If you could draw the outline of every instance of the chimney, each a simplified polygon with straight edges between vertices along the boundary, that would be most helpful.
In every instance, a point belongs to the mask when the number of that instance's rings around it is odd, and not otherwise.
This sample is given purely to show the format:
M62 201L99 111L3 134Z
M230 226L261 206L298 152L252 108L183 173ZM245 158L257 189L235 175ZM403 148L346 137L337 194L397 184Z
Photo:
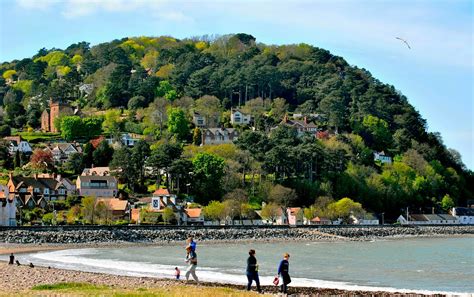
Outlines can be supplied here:
M34 175L34 179L38 179L38 174L36 172Z
M309 124L308 123L307 118L305 115L304 120L305 125Z
M283 122L287 123L288 121L288 116L286 113L283 120Z
M9 171L9 178L10 180L13 179L13 175L12 171Z
M61 174L57 174L56 176L56 180L59 182L60 182L62 178Z

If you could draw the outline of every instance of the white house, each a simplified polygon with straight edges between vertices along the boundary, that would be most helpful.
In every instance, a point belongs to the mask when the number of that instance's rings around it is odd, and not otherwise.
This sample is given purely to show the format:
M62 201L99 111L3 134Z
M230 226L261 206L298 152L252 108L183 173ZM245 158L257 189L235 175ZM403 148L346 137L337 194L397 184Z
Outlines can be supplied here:
M0 226L16 226L16 198L9 195L9 190L7 186L0 185Z
M18 151L24 154L31 154L32 152L32 148L28 142L24 140L19 136L11 136L3 138L8 142L9 142L9 153L13 155L14 154Z
M134 137L135 135L128 133L123 133L120 137L120 141L119 145L124 145L129 147L133 147L140 139L139 139L136 137ZM109 138L105 140L107 141L109 145L114 145L117 143L114 138Z
M452 215L457 218L460 224L474 224L474 208L460 207L454 207L452 210Z
M192 121L196 127L201 127L199 128L206 127L206 118L202 115L196 112L194 112L193 115L193 119Z
M231 116L230 121L232 125L249 125L251 121L252 118L250 114L246 114L237 109L231 109Z
M351 215L351 218L353 222L353 224L358 225L379 225L379 221L373 214L367 213L366 214L358 216L355 216Z
M390 156L384 155L386 154L382 151L383 152L374 152L374 161L378 161L382 163L383 164L392 164L392 158Z

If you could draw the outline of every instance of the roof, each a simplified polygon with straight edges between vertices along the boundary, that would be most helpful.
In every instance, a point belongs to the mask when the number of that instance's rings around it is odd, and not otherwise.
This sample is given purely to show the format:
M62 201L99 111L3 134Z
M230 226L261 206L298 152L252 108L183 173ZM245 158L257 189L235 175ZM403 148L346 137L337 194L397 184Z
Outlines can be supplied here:
M13 176L12 181L16 188L20 187L18 186L23 186L42 189L44 188L55 189L58 187L58 183L59 183L56 179L52 178L35 177L31 177Z
M74 143L63 142L59 142L57 143L50 143L46 146L51 150L58 149L61 151L64 151L70 147L71 146L78 152L82 152L82 148L78 145Z
M410 220L413 221L428 221L428 219L422 214L410 214Z
M290 215L294 215L293 216L297 214L301 211L301 208L299 207L290 207L289 209Z
M169 192L168 189L164 188L160 188L156 190L155 190L153 194L153 195L160 196L166 196L171 194Z
M454 209L457 216L474 216L474 208L460 207L455 207Z
M234 133L235 131L235 129L233 128L207 128L206 131L209 131L214 134L218 133L222 134L227 131L229 133Z
M80 174L83 176L91 175L100 176L105 176L110 175L110 168L108 167L94 167L92 168L84 168L83 172Z
M186 214L191 218L199 218L201 216L202 210L201 208L192 208L188 209L185 209Z
M111 210L114 211L124 211L126 210L128 205L128 201L126 200L122 200L115 198L99 198L101 199L97 199L97 203L102 202L107 203Z
M327 218L324 218L316 217L312 219L311 222L322 222L320 221L330 222L331 220Z
M92 145L95 148L93 149L97 148L100 143L104 140L105 140L105 137L103 136L99 136L99 137L92 139L89 141Z
M447 214L438 214L438 216L439 216L444 220L457 220L457 218L451 215Z
M442 219L439 215L435 214L426 214L424 215L428 220L432 221L436 220L440 220Z
M89 182L93 180L96 181L103 181L112 182L116 182L116 178L113 176L100 176L92 175L84 176L80 175L82 176L78 176L78 180L80 179L81 182Z

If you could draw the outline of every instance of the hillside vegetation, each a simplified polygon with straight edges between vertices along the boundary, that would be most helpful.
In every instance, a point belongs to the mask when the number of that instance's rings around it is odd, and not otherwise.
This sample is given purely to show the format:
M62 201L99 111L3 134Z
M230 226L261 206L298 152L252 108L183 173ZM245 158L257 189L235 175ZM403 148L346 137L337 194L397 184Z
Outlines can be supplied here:
M313 206L313 217L334 200L349 197L371 211L396 217L404 207L432 207L448 209L452 205L465 205L466 201L473 198L474 176L465 167L458 152L446 148L439 133L428 132L426 122L419 113L395 87L381 82L364 69L349 65L342 57L332 55L329 51L306 44L283 45L279 46L257 43L252 35L237 34L217 37L204 37L180 40L168 36L125 38L90 47L87 42L80 42L65 49L41 49L34 57L2 63L0 67L0 102L2 106L0 133L5 136L20 130L35 130L40 128L40 116L50 100L67 102L83 111L82 124L76 119L63 119L59 125L64 139L84 141L101 133L113 135L124 131L145 135L147 142L142 149L117 148L111 160L111 167L122 169L120 177L131 193L145 193L147 177L142 167L145 162L157 170L165 168L164 184L195 196L198 202L206 204L212 200L249 200L254 206L266 201L281 205ZM191 122L192 112L198 112L216 126L230 127L230 109L238 107L254 116L255 128L237 127L242 133L235 145L199 146L201 129L195 129ZM325 136L317 139L313 136L298 137L293 129L283 126L275 129L286 114L300 113L315 123ZM373 151L383 151L394 159L392 165L374 162ZM86 130L77 132L69 129L73 121ZM124 164L124 160L137 160L138 165ZM319 114L319 118L310 118L311 114ZM94 129L85 129L90 123Z

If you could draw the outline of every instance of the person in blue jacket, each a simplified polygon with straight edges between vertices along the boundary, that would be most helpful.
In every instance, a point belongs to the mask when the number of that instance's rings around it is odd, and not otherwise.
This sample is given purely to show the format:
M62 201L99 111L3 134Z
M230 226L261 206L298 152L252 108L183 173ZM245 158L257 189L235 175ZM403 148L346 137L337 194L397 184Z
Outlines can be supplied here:
M290 282L291 284L291 279L289 273L289 260L288 262L290 255L287 253L285 253L283 259L280 263L278 269L278 274L281 278L282 279L281 292L287 294L287 287Z
M192 251L195 252L196 250L196 243L193 239L193 238L192 234L191 236L189 236L187 241L187 245L190 246Z

